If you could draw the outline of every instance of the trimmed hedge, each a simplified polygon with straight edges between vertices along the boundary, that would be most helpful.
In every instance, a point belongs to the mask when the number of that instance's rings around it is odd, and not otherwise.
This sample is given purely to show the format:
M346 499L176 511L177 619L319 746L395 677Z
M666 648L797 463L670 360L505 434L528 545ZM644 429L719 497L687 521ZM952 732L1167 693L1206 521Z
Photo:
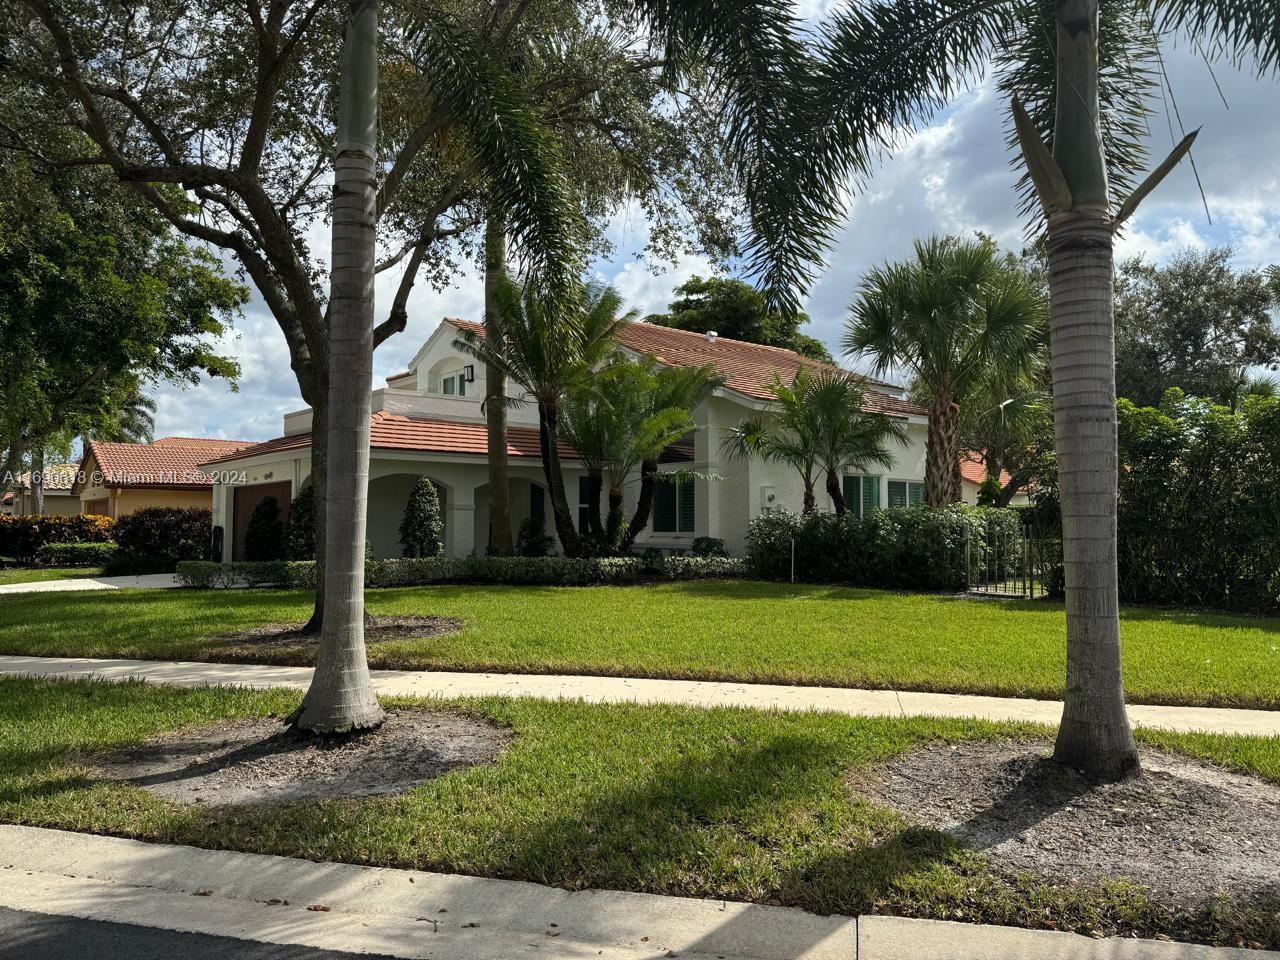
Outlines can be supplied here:
M198 508L144 508L120 518L112 534L121 550L112 561L108 572L132 574L173 572L177 562L208 559L212 533L212 515L210 510Z
M667 579L678 580L738 578L746 576L747 566L744 559L713 555L711 556L673 556L662 559L657 565L658 572Z
M476 556L454 561L439 557L371 560L366 563L366 587L418 586L444 582L575 586L635 582L643 572L643 561L633 557L585 559L553 557L532 558ZM315 561L289 561L217 563L210 561L185 561L177 564L178 580L183 586L206 589L219 587L276 585L295 588L315 588Z
M841 583L892 589L963 590L966 586L966 539L970 562L982 563L988 530L1005 528L1014 541L1021 522L1016 509L972 508L958 505L939 509L919 507L875 510L865 517L819 513L803 516L783 511L755 519L748 528L746 569L749 576L772 580L790 580L793 539L795 546L795 580L804 582Z
M48 544L59 543L107 542L111 539L114 522L109 517L93 515L61 516L0 514L0 555L28 563L35 559L40 549Z
M51 567L88 567L103 566L109 563L119 549L114 543L94 542L72 542L68 543L47 543L37 551L36 558L37 565Z

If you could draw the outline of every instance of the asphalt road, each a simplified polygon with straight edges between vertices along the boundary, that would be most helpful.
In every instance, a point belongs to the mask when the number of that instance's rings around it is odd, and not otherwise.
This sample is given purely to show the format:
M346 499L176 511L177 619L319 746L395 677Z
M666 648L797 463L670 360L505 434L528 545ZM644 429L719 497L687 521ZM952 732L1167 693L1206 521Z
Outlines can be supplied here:
M0 960L358 960L393 960L383 955L355 954L293 946L260 943L225 937L175 932L153 928L18 911L0 907Z

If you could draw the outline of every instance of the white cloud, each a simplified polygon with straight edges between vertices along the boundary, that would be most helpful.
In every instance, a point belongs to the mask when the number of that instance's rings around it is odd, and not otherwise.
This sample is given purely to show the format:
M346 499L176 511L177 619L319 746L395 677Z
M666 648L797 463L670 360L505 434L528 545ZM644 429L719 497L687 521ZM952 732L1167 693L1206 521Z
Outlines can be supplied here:
M1002 106L988 84L961 97L931 125L915 133L900 134L896 151L858 191L849 185L850 215L805 306L814 320L808 332L837 347L847 305L863 272L873 264L910 255L912 239L930 234L985 230L1009 248L1020 248L1023 228L1017 213L1016 174L1004 143ZM1183 119L1189 127L1204 124L1194 155L1215 222L1207 223L1191 166L1184 163L1146 200L1119 243L1120 256L1140 252L1158 261L1185 247L1231 243L1241 267L1280 263L1280 177L1273 158L1280 155L1280 128L1275 107L1276 86L1229 67L1214 65L1231 109L1224 109L1203 63L1186 49L1166 51L1166 61ZM279 434L281 413L301 406L282 337L260 300L256 297L231 344L244 369L240 392L232 395L223 384L207 383L185 392L167 387L159 392L158 431L260 439ZM693 274L712 272L706 259L691 256L656 274L637 256L648 236L642 210L634 203L614 216L607 233L617 252L594 269L617 287L629 304L646 313L664 309L675 287ZM478 272L470 268L443 294L420 283L411 298L409 328L383 346L375 356L376 381L402 368L444 314L479 317L484 302ZM1171 144L1163 116L1153 119L1152 164L1161 159ZM376 293L381 317L398 277L392 272L379 278ZM307 236L315 252L328 253L327 225L318 222ZM802 13L815 17L830 7L833 0L804 0Z

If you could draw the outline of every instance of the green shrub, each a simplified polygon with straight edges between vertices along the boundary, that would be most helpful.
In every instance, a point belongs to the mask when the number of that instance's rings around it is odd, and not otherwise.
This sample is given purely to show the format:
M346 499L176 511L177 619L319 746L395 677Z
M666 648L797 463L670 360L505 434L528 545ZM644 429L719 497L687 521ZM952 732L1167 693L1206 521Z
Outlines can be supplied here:
M208 559L212 533L211 510L196 508L157 508L142 509L118 519L112 534L120 549L106 569L115 575L166 572L173 572L177 562Z
M314 487L309 484L293 498L286 526L286 557L291 560L314 560L316 553L316 521Z
M977 506L993 507L998 504L1003 493L1003 487L995 476L987 476L979 486L977 494Z
M1140 408L1125 400L1119 402L1118 560L1120 594L1125 602L1175 604L1258 612L1280 611L1280 398L1249 397L1237 412L1185 396L1171 389L1158 408Z
M244 555L246 560L252 562L273 561L283 559L285 551L285 531L278 500L273 496L266 496L254 507L246 527L244 546Z
M935 509L921 507L876 510L861 518L851 512L839 516L825 512L802 516L783 511L758 518L750 524L747 537L747 574L761 579L788 580L791 576L793 542L796 581L833 582L894 589L961 590L967 585L966 562L980 565L986 558L988 533L1016 543L1020 522L1017 510L957 506Z
M554 557L534 558L473 556L458 561L441 557L370 560L366 561L366 587L420 586L441 582L571 586L635 582L644 570L642 560L633 557L582 559ZM315 588L315 565L312 561L238 562L185 561L177 564L178 581L185 586L199 588L276 585L294 588Z
M443 524L438 493L433 482L422 476L416 482L410 494L399 529L400 541L403 547L403 556L407 558L430 558L442 555L444 550L443 535Z
M719 538L700 536L693 539L690 549L693 557L706 558L711 557L722 558L728 556L724 541Z
M41 548L47 544L59 543L108 542L111 538L114 521L107 517L94 515L61 516L0 514L0 557L7 557L26 563L33 561Z
M660 573L665 577L672 580L684 580L730 578L742 577L746 575L746 563L743 559L724 556L674 556L663 559L658 567Z
M254 562L244 561L225 563L202 561L182 561L176 564L176 577L181 586L204 589L244 586L278 586L299 589L315 589L315 561L293 561L283 560Z
M70 542L68 543L47 543L39 548L36 554L36 561L40 566L57 567L90 567L105 566L112 558L119 548L112 542Z
M543 528L535 528L530 518L526 518L522 523L519 529L515 546L516 554L521 557L530 558L546 557L553 549L555 541L553 537L547 534Z

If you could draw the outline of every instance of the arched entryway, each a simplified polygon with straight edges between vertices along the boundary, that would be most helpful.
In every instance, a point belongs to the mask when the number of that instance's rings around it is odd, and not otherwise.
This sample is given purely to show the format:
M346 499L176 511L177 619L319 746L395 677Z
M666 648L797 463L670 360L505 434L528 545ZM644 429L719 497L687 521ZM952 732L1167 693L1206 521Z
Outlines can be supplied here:
M516 477L509 480L512 539L514 544L524 520L532 517L545 530L549 513L549 502L544 486L538 482ZM489 483L475 488L474 494L475 505L474 516L474 545L477 553L485 553L490 543L489 514Z
M375 559L389 559L403 556L403 547L400 542L399 529L412 489L421 475L406 473L398 473L370 479L366 536ZM449 487L430 477L435 485L440 499L442 519L448 516ZM448 523L444 524L447 555L449 552Z

